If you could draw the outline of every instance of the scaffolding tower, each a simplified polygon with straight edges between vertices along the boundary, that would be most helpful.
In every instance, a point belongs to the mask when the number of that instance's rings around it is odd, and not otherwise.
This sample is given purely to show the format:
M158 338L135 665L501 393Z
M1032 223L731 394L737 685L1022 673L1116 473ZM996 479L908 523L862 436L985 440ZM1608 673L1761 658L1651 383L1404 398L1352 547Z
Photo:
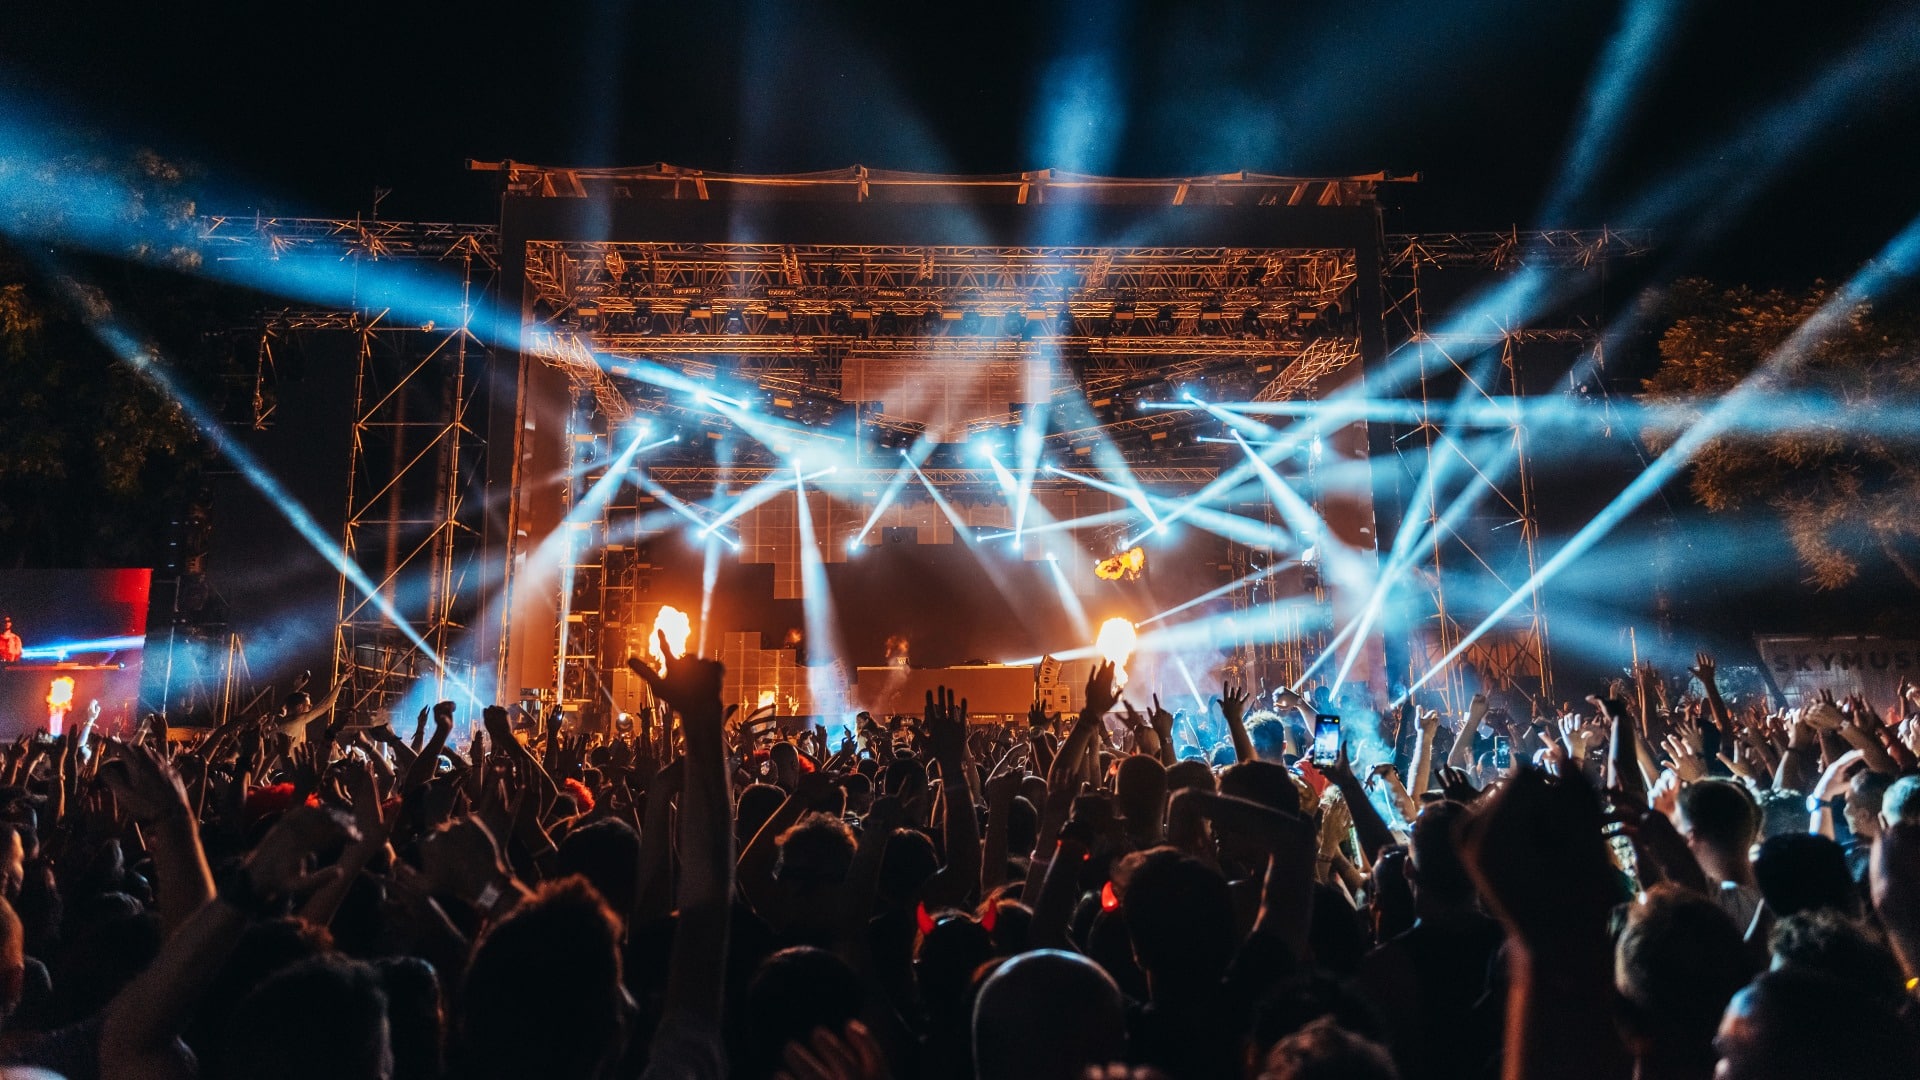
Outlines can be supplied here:
M484 415L491 344L473 329L491 295L498 271L496 227L351 219L209 217L203 221L200 238L209 258L224 261L297 260L338 264L338 279L355 283L352 302L329 308L267 310L260 317L252 407L255 428L272 425L277 404L273 391L277 350L302 333L351 333L356 339L345 505L340 532L342 553L375 587L368 596L344 572L340 577L333 647L333 677L344 686L340 707L357 717L384 718L424 677L437 701L472 683L477 657L465 654L463 630L474 620L482 586L479 556L486 520L483 498L485 441L474 419ZM395 281L432 281L438 302L431 318L408 317L360 298L389 295ZM405 629L382 611L397 612Z
M1551 294L1556 279L1577 271L1603 275L1610 261L1638 257L1652 248L1647 231L1602 229L1429 234L1389 237L1383 268L1388 359L1383 372L1408 390L1404 397L1391 385L1370 390L1413 402L1415 419L1390 429L1396 481L1401 485L1399 533L1409 533L1405 599L1413 603L1406 677L1410 685L1451 652L1487 614L1531 579L1539 564L1540 526L1520 402L1531 392L1524 360L1534 346L1556 345L1596 358L1601 345L1598 319L1558 315L1565 326L1512 321L1511 304L1476 305L1436 326L1428 316L1423 291L1449 271L1483 289L1515 282L1514 275L1535 275L1515 296ZM1511 690L1542 704L1553 702L1551 640L1544 601L1536 589L1429 684L1451 712L1462 712L1476 690Z

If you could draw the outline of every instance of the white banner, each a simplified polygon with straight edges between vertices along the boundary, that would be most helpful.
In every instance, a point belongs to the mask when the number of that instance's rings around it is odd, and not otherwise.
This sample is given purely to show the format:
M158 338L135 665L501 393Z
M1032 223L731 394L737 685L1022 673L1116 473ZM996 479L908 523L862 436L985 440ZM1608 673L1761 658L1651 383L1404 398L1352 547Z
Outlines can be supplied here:
M1754 641L1770 678L1792 706L1803 706L1817 690L1831 690L1837 698L1855 692L1883 713L1895 702L1901 677L1920 684L1920 641L1869 636L1814 636L1756 635Z

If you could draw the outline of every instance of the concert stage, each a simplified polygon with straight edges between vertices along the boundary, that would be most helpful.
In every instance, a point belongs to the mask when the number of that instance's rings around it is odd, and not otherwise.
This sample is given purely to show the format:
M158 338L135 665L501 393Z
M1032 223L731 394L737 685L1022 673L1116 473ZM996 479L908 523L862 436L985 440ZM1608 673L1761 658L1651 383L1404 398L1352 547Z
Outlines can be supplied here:
M1469 471L1445 500L1420 486L1435 456L1450 454L1443 412L1462 397L1526 393L1519 348L1578 346L1586 330L1423 325L1423 289L1459 294L1532 262L1595 273L1646 241L1619 232L1382 236L1379 175L1315 180L1246 174L1135 181L1049 172L959 178L855 169L797 176L737 176L674 168L585 170L472 162L503 182L500 225L214 218L204 239L223 258L361 258L409 263L446 303L445 318L403 325L374 311L270 312L261 335L261 383L271 386L270 354L294 335L337 335L357 343L344 551L409 620L403 630L342 576L334 661L354 711L381 716L469 687L477 698L554 697L590 727L645 700L624 660L647 653L654 620L666 605L690 616L689 644L728 661L730 699L750 709L766 693L808 716L854 708L857 671L907 657L916 668L1066 658L1065 686L1079 685L1098 624L1116 616L1139 624L1138 687L1203 699L1222 677L1267 687L1337 671L1378 691L1425 671L1532 565L1534 528L1522 437L1511 430L1515 466L1502 476ZM1455 665L1485 684L1548 688L1545 618L1531 596ZM1382 558L1410 530L1391 604L1374 594ZM1145 564L1113 581L1095 568L1137 546ZM1324 407L1386 396L1393 420ZM256 400L256 427L272 424L272 395Z

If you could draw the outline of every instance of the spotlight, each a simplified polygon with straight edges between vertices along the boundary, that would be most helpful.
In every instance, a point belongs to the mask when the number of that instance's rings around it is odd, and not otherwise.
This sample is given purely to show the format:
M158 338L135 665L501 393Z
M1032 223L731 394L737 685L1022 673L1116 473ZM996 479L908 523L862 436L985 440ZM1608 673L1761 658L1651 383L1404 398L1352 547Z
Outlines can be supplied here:
M1170 305L1162 305L1155 315L1154 324L1156 333L1163 335L1172 335L1177 330L1177 323L1174 308Z

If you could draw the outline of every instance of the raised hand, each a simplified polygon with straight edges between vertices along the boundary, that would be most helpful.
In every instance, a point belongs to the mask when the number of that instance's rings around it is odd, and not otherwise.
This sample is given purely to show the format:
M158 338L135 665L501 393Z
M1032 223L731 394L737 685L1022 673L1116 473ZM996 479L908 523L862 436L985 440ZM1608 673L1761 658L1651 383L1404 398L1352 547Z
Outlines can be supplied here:
M142 745L130 745L108 740L113 755L101 768L100 779L112 792L117 802L138 824L149 825L165 820L190 820L191 807L183 780L170 763L149 747Z
M289 770L297 793L302 796L312 793L317 787L324 769L326 748L321 744L308 741L296 743L288 749Z
M1676 717L1671 725L1671 734L1667 737L1681 743L1692 756L1699 757L1704 754L1705 746L1704 734L1698 723L1689 717Z
M1222 712L1230 722L1240 722L1244 717L1248 696L1245 691L1230 684L1223 684L1221 699Z
M826 1028L817 1028L809 1038L788 1043L782 1055L784 1069L776 1074L776 1080L888 1080L890 1074L884 1052L868 1028L857 1019L849 1021L841 1034Z
M1115 665L1111 662L1102 662L1092 668L1085 690L1085 713L1097 716L1103 715L1111 709L1119 698L1115 685Z
M1716 756L1735 776L1749 783L1757 783L1766 771L1764 764L1755 760L1756 751L1750 746L1735 743L1730 746Z
M938 761L959 763L965 760L967 753L967 701L961 698L956 704L953 692L941 686L926 694L924 722L931 753Z
M635 657L628 657L628 668L646 682L659 699L682 713L684 718L688 713L709 713L716 722L721 716L720 698L724 668L720 663L693 656L676 656L664 633L660 632L659 640L664 670L658 673Z
M336 868L311 875L306 874L307 861L316 852L346 839L358 839L357 834L345 815L336 810L296 804L286 812L253 849L245 864L247 882L258 901L269 902L315 887Z
M1474 786L1465 770L1449 767L1440 770L1437 777L1443 796L1448 800L1470 805L1478 800L1483 792Z
M1163 708L1157 695L1155 693L1152 697L1152 710L1149 716L1149 721L1157 736L1165 754L1170 754L1173 743L1173 730L1175 718L1172 712Z
M1717 667L1714 658L1704 651L1696 652L1695 664L1687 670L1704 685L1711 688L1715 683Z
M1816 700L1802 711L1802 721L1820 731L1836 731L1844 725L1845 718L1831 691L1823 689L1818 692Z
M1025 774L1017 769L998 773L987 780L985 786L989 805L993 807L1010 806L1014 798L1018 796L1025 781Z
M356 766L348 765L345 770L345 785L351 805L351 810L356 828L365 840L383 835L383 806L375 773L371 764L363 762Z
M1352 769L1346 744L1343 740L1333 760L1325 765L1319 766L1320 771L1333 783L1344 788L1350 785L1357 785L1358 781Z
M1486 716L1489 710L1489 701L1484 693L1476 693L1470 698L1467 715L1466 724L1462 731L1471 731L1477 728L1480 723Z

